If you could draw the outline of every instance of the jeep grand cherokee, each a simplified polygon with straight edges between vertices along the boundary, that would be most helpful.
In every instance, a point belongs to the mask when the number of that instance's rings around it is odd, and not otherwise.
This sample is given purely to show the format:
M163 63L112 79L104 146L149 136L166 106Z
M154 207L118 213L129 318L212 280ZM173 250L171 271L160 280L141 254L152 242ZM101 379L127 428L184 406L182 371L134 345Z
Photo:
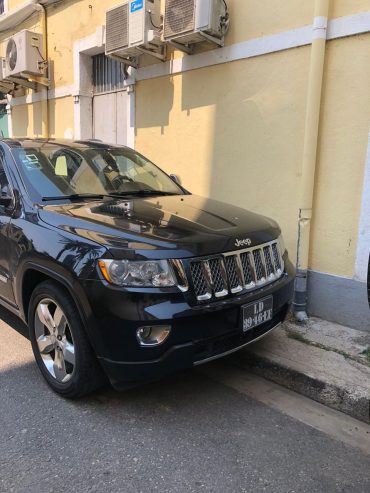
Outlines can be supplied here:
M42 374L52 389L66 397L76 397L91 391L108 379L115 388L124 388L140 382L153 380L173 371L192 367L235 351L268 333L283 321L291 304L294 270L287 255L278 225L270 219L221 202L192 195L142 155L126 147L108 145L95 141L75 142L21 139L0 141L0 303L27 322L35 359Z

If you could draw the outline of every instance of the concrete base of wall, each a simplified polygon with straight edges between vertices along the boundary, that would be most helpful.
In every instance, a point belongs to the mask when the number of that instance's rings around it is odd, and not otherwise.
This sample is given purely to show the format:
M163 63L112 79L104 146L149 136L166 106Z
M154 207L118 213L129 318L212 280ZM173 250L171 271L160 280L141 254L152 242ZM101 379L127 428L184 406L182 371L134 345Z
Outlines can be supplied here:
M308 306L308 312L310 316L315 316L347 326L356 329L370 332L370 311L367 298L367 287L366 283L322 273L310 271L308 281L308 291L309 295Z

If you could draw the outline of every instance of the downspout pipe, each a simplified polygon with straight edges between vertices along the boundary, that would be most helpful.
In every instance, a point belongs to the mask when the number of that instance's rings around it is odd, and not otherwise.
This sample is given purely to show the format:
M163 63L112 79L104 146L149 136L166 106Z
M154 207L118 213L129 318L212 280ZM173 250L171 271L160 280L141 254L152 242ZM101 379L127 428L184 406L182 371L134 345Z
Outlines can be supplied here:
M301 175L301 189L299 203L297 261L297 269L294 298L294 311L297 321L304 321L308 319L307 310L307 281L310 246L310 239L312 215L314 198L314 191L319 129L321 104L327 33L327 28L330 0L315 0L313 31L308 87L303 155Z
M49 139L49 102L48 87L44 87L42 90L44 93L44 97L41 102L42 114L42 138ZM43 37L43 54L47 62L48 60L48 39L47 18L47 14L45 6L38 3L34 7L40 12L41 20L41 29Z

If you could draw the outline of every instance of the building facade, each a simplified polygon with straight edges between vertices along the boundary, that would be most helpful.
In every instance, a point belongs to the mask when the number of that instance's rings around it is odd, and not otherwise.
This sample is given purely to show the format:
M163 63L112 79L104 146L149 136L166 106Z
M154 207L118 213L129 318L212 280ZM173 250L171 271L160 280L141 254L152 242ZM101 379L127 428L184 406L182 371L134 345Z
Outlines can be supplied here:
M165 62L143 55L138 68L125 73L120 63L105 57L105 16L107 9L119 4L120 0L70 0L58 1L8 0L4 5L5 12L0 18L0 29L4 52L7 38L24 29L45 33L50 83L49 88L21 89L8 96L9 130L12 136L43 136L82 139L97 138L134 147L169 172L177 174L185 187L195 193L228 202L274 218L280 223L291 258L297 258L303 278L308 267L308 313L370 331L370 318L365 285L370 244L370 7L369 0L286 0L279 2L271 0L227 0L230 17L230 28L223 47L201 45L192 56L170 47Z

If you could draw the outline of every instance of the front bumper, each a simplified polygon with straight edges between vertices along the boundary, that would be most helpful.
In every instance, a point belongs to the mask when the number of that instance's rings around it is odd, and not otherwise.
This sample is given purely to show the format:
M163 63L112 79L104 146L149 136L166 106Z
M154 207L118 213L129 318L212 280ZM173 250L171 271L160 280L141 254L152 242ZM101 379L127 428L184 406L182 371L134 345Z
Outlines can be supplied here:
M123 293L118 290L108 289L98 282L89 287L89 296L98 329L95 339L99 341L95 349L101 363L113 386L119 389L141 382L155 380L175 371L186 369L237 350L267 334L285 320L293 297L294 269L290 262L286 260L286 274L274 283L251 293L221 302L214 302L207 306L190 307L185 301L181 293L160 293L148 295L133 291ZM241 306L266 297L273 295L274 310L272 320L245 333L241 329ZM140 347L136 338L136 331L140 326L155 325L170 325L172 329L169 338L160 346L153 348Z
M238 331L232 334L200 341L197 343L190 343L173 346L161 357L155 360L132 362L119 362L106 359L101 360L102 365L106 372L113 387L119 390L123 389L141 382L146 382L158 379L168 374L200 365L231 354L262 338L280 326L284 320L289 309L290 305L286 305L284 309L278 314L274 318L271 322L260 326L245 334L240 334Z

